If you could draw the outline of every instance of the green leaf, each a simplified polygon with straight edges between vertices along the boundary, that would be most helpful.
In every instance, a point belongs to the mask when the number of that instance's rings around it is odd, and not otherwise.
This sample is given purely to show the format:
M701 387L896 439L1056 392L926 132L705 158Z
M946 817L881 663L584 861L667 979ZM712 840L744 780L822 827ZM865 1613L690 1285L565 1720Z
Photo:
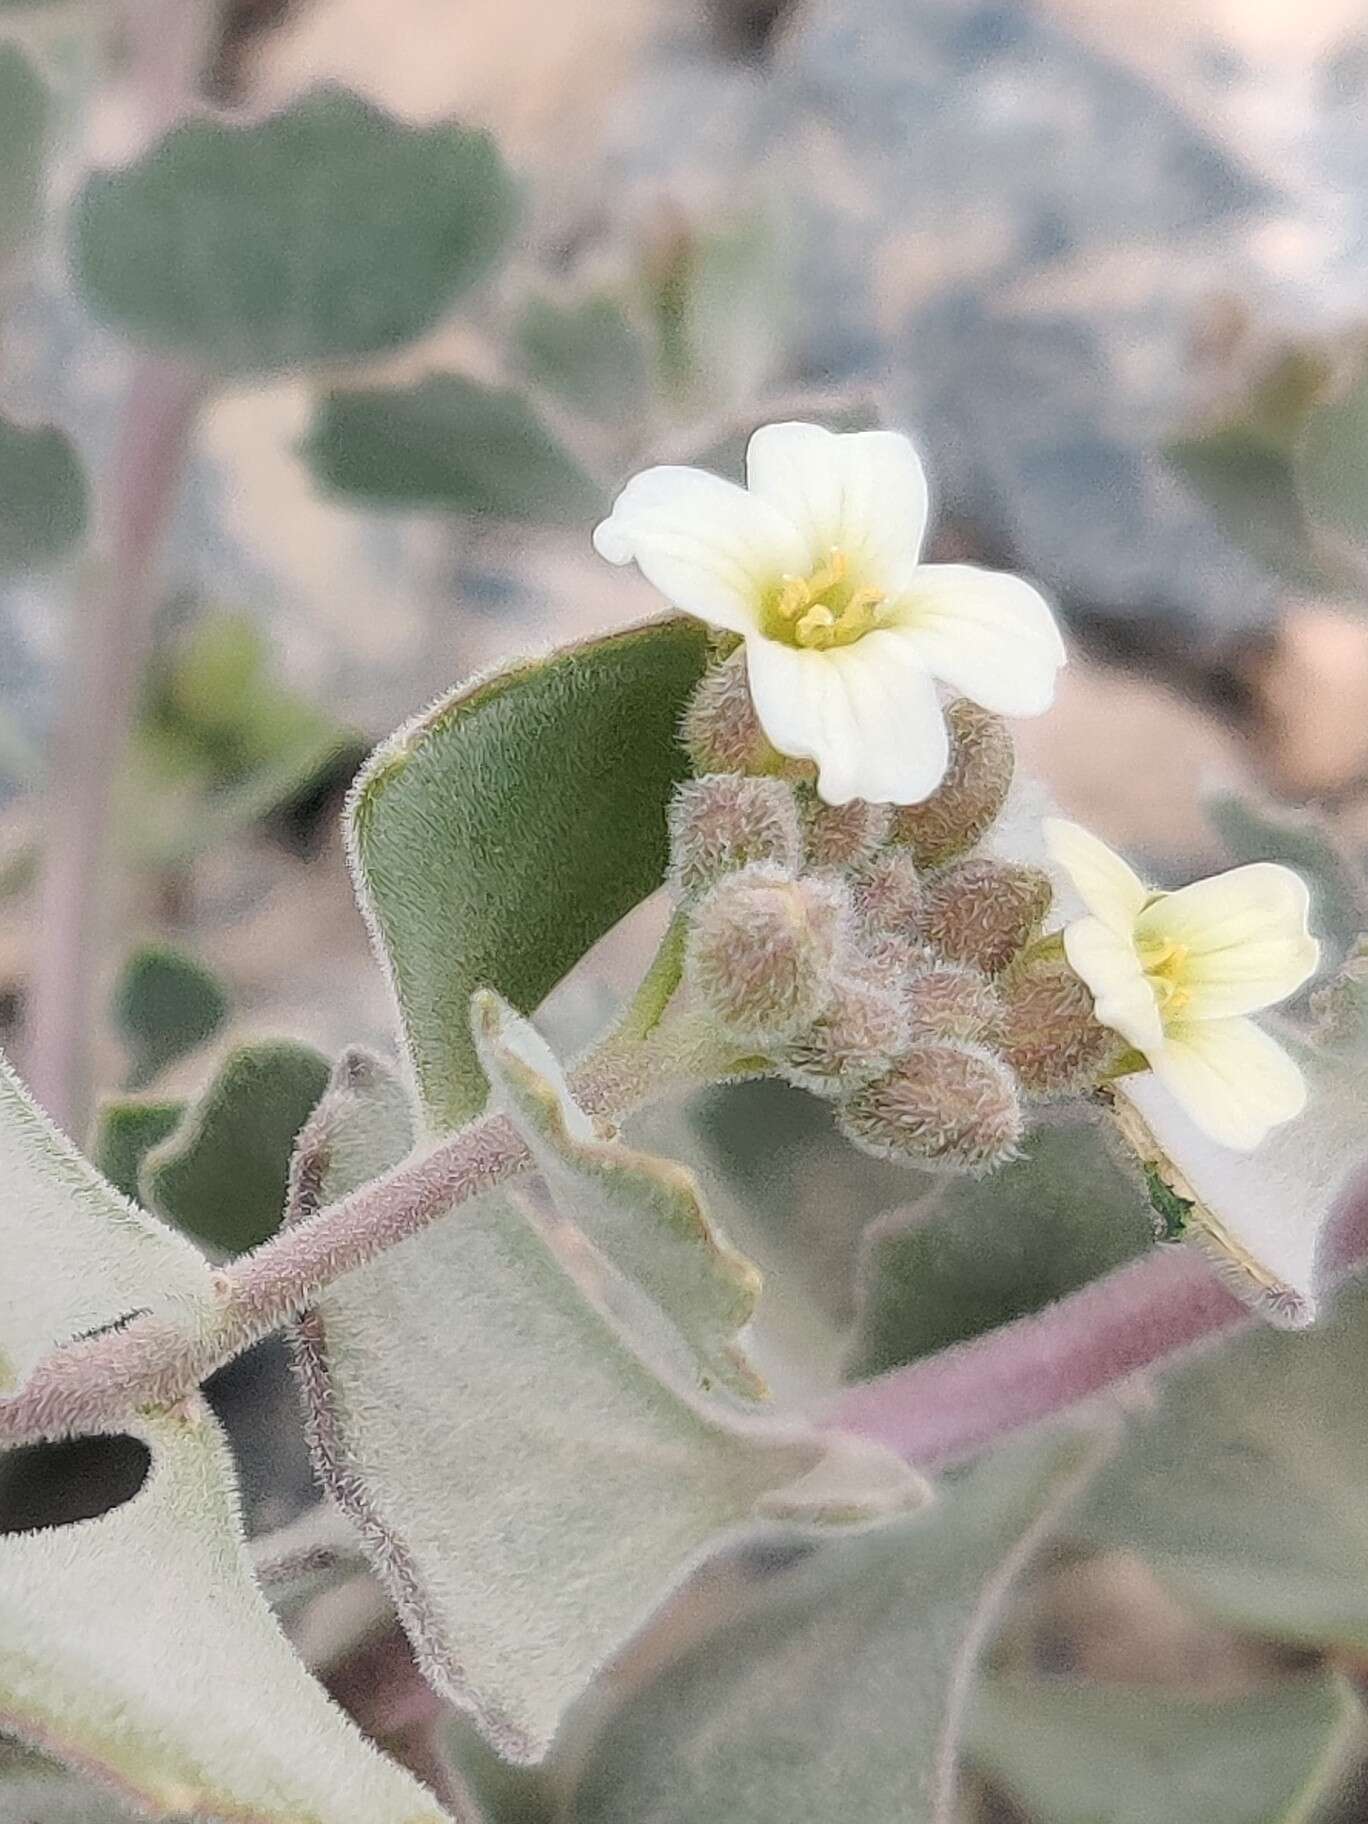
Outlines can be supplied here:
M1232 424L1171 441L1163 454L1213 514L1228 538L1276 573L1299 586L1318 586L1323 579L1314 557L1289 451L1267 441L1247 424Z
M1073 1123L1034 1131L1024 1157L985 1179L953 1181L915 1205L879 1220L869 1234L863 1267L864 1293L856 1339L846 1373L854 1379L881 1373L1035 1311L1127 1261L1152 1244L1152 1220L1144 1194L1116 1162L1094 1124Z
M692 1358L685 1373L647 1296L613 1271L644 1256L646 1241L625 1236L629 1180L638 1186L637 1218L680 1274L669 1308L694 1338L721 1330L717 1294L727 1282L700 1235L691 1261L660 1193L671 1168L650 1166L622 1147L616 1174L595 1162L613 1200L584 1232L561 1210L549 1220L529 1197L483 1196L417 1239L331 1285L296 1330L296 1357L319 1477L367 1543L433 1687L474 1717L508 1758L530 1761L545 1752L568 1705L697 1562L730 1537L777 1520L809 1527L863 1523L922 1498L921 1480L888 1453L700 1394ZM395 1163L413 1144L413 1120L393 1077L373 1059L344 1057L295 1157L293 1215L303 1217ZM519 1111L533 1111L529 1137L582 1208L587 1174L585 1116L532 1060L546 1053L501 1007L482 1001L479 1024L486 1063ZM612 1260L595 1245L597 1235L618 1250Z
M6 1264L0 1279L0 1393L12 1392L50 1349L125 1320L132 1313L145 1310L190 1326L212 1306L215 1296L211 1273L201 1254L185 1239L126 1202L38 1109L6 1062L0 1056L0 1256Z
M377 1753L311 1677L276 1622L255 1581L243 1537L233 1464L223 1435L208 1408L197 1397L172 1410L129 1419L129 1430L148 1448L151 1466L140 1490L121 1506L75 1525L0 1536L0 1727L82 1766L101 1771L154 1812L229 1817L251 1824L443 1824L444 1814L412 1777Z
M199 119L179 126L133 166L92 176L78 196L74 211L74 260L79 283L95 312L140 342L185 353L224 373L248 374L357 357L403 345L428 330L462 292L489 269L510 234L515 212L512 182L490 137L449 125L408 127L348 91L327 88L305 96L274 117L244 125Z
M763 1387L736 1345L736 1333L753 1314L761 1286L757 1269L717 1234L705 1210L696 1180L684 1167L600 1137L573 1102L553 1057L528 1024L515 1018L498 998L485 990L474 997L473 1011L481 1061L491 1082L493 1099L511 1115L528 1144L537 1168L561 1216L573 1221L599 1252L658 1307L688 1347L685 1373L706 1392L716 1380L751 1398Z
M44 161L50 105L48 91L29 61L15 47L0 44L0 269L32 233L42 208L44 181Z
M91 1155L99 1170L121 1194L136 1202L140 1199L140 1171L145 1156L179 1127L189 1105L182 1099L126 1098L106 1100L97 1112Z
M324 487L380 505L441 510L520 521L586 525L605 507L604 493L518 391L486 386L453 374L435 374L407 387L332 392L319 405L305 448L314 473Z
M1137 1550L1171 1587L1235 1628L1320 1648L1341 1648L1359 1657L1368 1652L1368 1430L1363 1423L1363 1388L1368 1382L1368 1287L1355 1283L1341 1290L1328 1316L1309 1331L1290 1336L1263 1327L1165 1379L1159 1409L1149 1421L1137 1421L1129 1444L1099 1478L1082 1529L1091 1540Z
M170 1065L207 1043L223 1025L229 1013L229 998L219 979L193 956L163 943L147 943L134 950L125 963L114 988L114 1021L129 1058L128 1089L145 1087Z
M650 379L645 342L618 301L605 293L562 304L546 297L531 299L515 332L528 375L577 410L612 424L637 421L649 405Z
M1155 1690L1052 1681L986 1680L979 1692L969 1738L968 1760L1039 1824L1153 1824L1157 1818L1200 1819L1203 1824L1299 1824L1335 1778L1361 1713L1348 1688L1335 1677L1311 1673L1251 1694L1217 1701Z
M826 1824L845 1818L864 1824L931 1824L952 1816L954 1759L977 1652L1007 1582L1083 1475L1091 1447L1077 1436L1056 1437L997 1454L954 1483L924 1512L857 1539L831 1544L759 1590L737 1618L683 1656L611 1721L600 1737L566 1809L566 1824Z
M707 661L707 630L693 620L674 618L584 642L539 660L524 661L450 696L378 749L353 788L348 826L357 890L389 969L428 1125L438 1132L456 1127L481 1110L487 1089L469 1030L469 1000L477 987L493 987L517 1007L533 1008L611 925L661 884L666 861L665 806L686 765L675 735L680 714Z
M310 1047L287 1040L262 1040L238 1047L225 1058L216 1075L174 1134L146 1155L139 1178L144 1202L183 1230L227 1252L236 1253L255 1246L278 1228L285 1207L290 1158L296 1137L327 1086L330 1072L326 1060Z
M1326 962L1344 957L1368 925L1368 885L1318 816L1234 791L1222 791L1204 797L1203 808L1208 821L1224 844L1233 863L1275 861L1291 867L1305 878L1312 895L1312 927L1330 949Z
M26 427L0 416L0 576L49 567L70 551L85 532L88 508L86 480L72 444L62 432L50 426Z
M1350 540L1368 542L1368 375L1363 375L1341 397L1315 408L1306 422L1296 462L1296 479L1307 514L1318 524Z

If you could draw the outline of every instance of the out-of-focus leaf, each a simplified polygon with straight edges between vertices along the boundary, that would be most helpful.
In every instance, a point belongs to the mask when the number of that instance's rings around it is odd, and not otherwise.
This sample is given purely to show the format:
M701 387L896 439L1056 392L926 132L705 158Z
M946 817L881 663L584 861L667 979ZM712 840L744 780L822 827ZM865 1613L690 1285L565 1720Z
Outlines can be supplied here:
M1368 1288L1356 1283L1341 1290L1330 1313L1312 1330L1292 1337L1263 1327L1167 1378L1154 1416L1135 1420L1133 1438L1099 1479L1083 1519L1083 1530L1093 1541L1132 1548L1171 1586L1235 1628L1318 1647L1339 1647L1360 1656L1368 1652L1368 1514L1362 1496L1368 1473L1368 1428L1363 1425L1363 1390L1368 1373Z
M470 995L481 986L493 987L515 1005L532 1009L606 930L661 883L666 859L665 808L685 764L676 733L683 706L706 665L707 631L690 619L675 618L591 640L539 660L525 661L450 696L379 748L356 782L348 819L357 890L390 971L427 1125L440 1133L478 1114L487 1093L468 1025Z
M545 297L530 301L516 330L525 366L532 378L577 410L610 423L638 420L650 400L650 380L645 343L619 302L606 293L562 304Z
M218 978L194 957L165 943L147 943L137 948L127 959L115 986L113 1007L115 1023L129 1058L128 1089L140 1089L154 1080L162 1070L206 1043L222 1026L229 1012L229 996Z
M241 1819L244 1824L294 1824L304 1816L324 1824L441 1824L444 1814L412 1778L379 1754L312 1680L271 1614L254 1580L242 1533L232 1462L219 1427L206 1406L196 1398L170 1412L129 1418L129 1430L151 1453L147 1478L132 1499L92 1520L0 1538L0 1726L111 1777L155 1812Z
M777 224L759 212L704 229L683 223L662 236L646 262L646 301L656 331L659 371L666 390L689 403L727 411L755 398L783 358L787 328L793 316L791 236L780 232Z
M305 449L315 475L325 487L381 505L442 510L519 521L588 525L604 505L604 494L522 395L513 390L485 386L455 374L437 374L404 388L336 391L321 401Z
M226 1252L238 1253L258 1244L278 1228L285 1208L290 1158L297 1135L327 1086L330 1071L325 1059L310 1047L287 1040L263 1040L239 1046L225 1058L211 1083L173 1134L145 1156L139 1180L144 1202L180 1228Z
M217 611L202 615L154 656L125 782L123 827L137 856L161 864L184 860L289 801L323 775L355 739L323 711L279 682L273 671L269 644L253 616Z
M692 1174L681 1166L600 1137L572 1101L554 1058L527 1023L511 1021L501 1002L487 992L476 997L475 1017L488 1036L480 1054L491 1076L494 1098L516 1121L556 1207L615 1268L652 1300L686 1346L685 1375L706 1392L717 1379L747 1397L757 1394L757 1378L737 1349L736 1333L752 1314L761 1288L758 1271L714 1231Z
M139 341L183 352L224 373L254 373L355 357L402 345L427 330L463 290L486 272L506 242L515 214L513 186L491 138L450 125L408 127L346 90L326 89L304 96L273 117L243 125L201 120L178 126L136 165L93 176L76 199L73 254L79 283L95 312Z
M1319 406L1308 418L1297 455L1296 479L1306 511L1316 523L1356 543L1368 542L1368 376L1360 377L1342 396Z
M0 416L0 576L49 566L68 553L84 533L87 515L86 479L69 438L51 426L26 427Z
M1229 790L1208 795L1202 803L1207 819L1228 850L1233 863L1275 861L1293 868L1306 880L1312 896L1312 927L1327 947L1326 963L1344 957L1368 925L1368 884L1317 816Z
M1325 1674L1308 1674L1249 1695L1218 1701L1148 1689L1051 1681L986 1680L978 1693L966 1758L1039 1824L1151 1824L1158 1818L1201 1820L1203 1824L1299 1824L1334 1779L1360 1712L1346 1685Z
M982 1636L1010 1578L1081 1475L1090 1445L1077 1437L1056 1437L996 1454L951 1486L923 1513L848 1542L833 1543L761 1589L737 1619L684 1655L611 1721L598 1740L566 1810L566 1824L816 1824L847 1818L863 1824L927 1824L952 1817L954 1763Z
M13 1391L51 1348L118 1323L139 1310L190 1323L214 1302L213 1279L205 1260L188 1241L127 1203L37 1108L7 1064L0 1057L0 1255L6 1266L0 1278L0 1393Z
M1117 1165L1095 1126L1080 1123L1036 1129L1023 1158L982 1180L955 1180L920 1203L882 1219L870 1233L863 1267L864 1299L848 1372L852 1379L875 1375L1035 1311L1118 1266L1153 1243L1153 1222L1146 1199L1134 1180Z
M172 1134L180 1124L188 1106L183 1100L127 1097L107 1100L98 1110L91 1150L92 1159L120 1194L134 1201L140 1200L140 1170L146 1154Z
M32 232L41 207L49 104L48 90L26 57L13 45L0 45L0 268Z
M889 1454L700 1395L692 1359L683 1375L664 1320L564 1212L548 1222L523 1200L487 1195L406 1246L332 1285L296 1330L295 1349L317 1467L329 1491L354 1521L393 1597L430 1683L474 1717L509 1758L528 1761L544 1753L568 1704L692 1565L726 1538L765 1520L814 1526L864 1521L921 1499L920 1479ZM301 1142L293 1172L299 1216L399 1160L413 1143L412 1118L393 1079L373 1059L345 1058ZM659 1192L669 1167L652 1174L623 1147L614 1208L592 1216L623 1262L646 1259L649 1234L664 1258L680 1272L670 1309L697 1334L719 1327L696 1294L711 1266L701 1234L698 1263L686 1261ZM542 1148L550 1125L584 1140L585 1117L531 1061L543 1052L492 998L479 1004L482 1056L491 1076L519 1105L538 1104ZM629 1176L644 1192L637 1212L644 1234L628 1246L620 1233ZM555 1176L585 1196L583 1158L555 1161Z
M1289 581L1303 587L1318 585L1324 580L1312 552L1290 452L1267 441L1246 424L1234 424L1171 441L1163 451L1169 462L1213 513L1229 539Z

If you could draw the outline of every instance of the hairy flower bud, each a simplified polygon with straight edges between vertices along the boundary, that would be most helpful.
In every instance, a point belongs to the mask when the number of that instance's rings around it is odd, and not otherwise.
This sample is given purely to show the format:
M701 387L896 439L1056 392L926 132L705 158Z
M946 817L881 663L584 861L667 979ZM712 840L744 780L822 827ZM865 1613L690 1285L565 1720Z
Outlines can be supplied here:
M791 788L783 780L716 773L678 785L669 810L670 859L669 884L678 899L706 890L724 875L758 862L770 863L784 871L796 873L802 862L803 842L798 811Z
M769 865L759 864L723 878L700 901L692 919L686 947L685 980L725 1031L739 1043L764 1051L790 1039L821 1015L832 996L835 977L848 943L849 894L835 877L809 876L798 880Z
M1028 1097L1039 1099L1076 1094L1094 1087L1126 1046L1124 1041L1094 1018L1092 994L1062 956L1035 959L1009 972L1002 983L1003 1011L998 1030L999 1046Z
M805 841L807 863L812 867L853 867L871 858L887 838L892 816L892 807L856 799L840 805L828 805L809 789L801 789L798 801Z
M945 711L951 742L949 768L936 790L923 802L897 808L893 823L892 840L907 845L923 867L937 867L967 852L993 824L1005 801L1014 771L1014 748L1005 722L963 697L952 702Z
M902 984L902 995L915 1038L948 1038L964 1040L984 1040L995 1035L1003 1006L989 979L979 970L965 964L945 963L920 969Z
M822 1097L843 1096L887 1070L909 1041L909 1020L900 994L868 974L848 974L836 980L830 1001L821 1016L785 1049L781 1059L783 1076L794 1085Z
M851 881L851 893L858 931L869 936L895 935L919 940L924 902L924 890L922 878L913 858L905 848L884 850L857 870Z
M981 1175L1013 1158L1023 1130L1021 1107L1013 1075L1001 1059L979 1044L944 1039L917 1047L899 1059L892 1069L845 1100L838 1113L839 1127L854 1144L878 1157L933 1170Z
M959 863L928 879L921 928L926 941L945 959L971 964L991 975L1005 967L1039 931L1051 904L1052 890L1048 876L1038 868L984 858Z
M740 647L705 673L683 713L680 733L696 774L737 773L813 780L817 769L809 762L794 760L777 752L765 735L756 714L750 690L745 649Z

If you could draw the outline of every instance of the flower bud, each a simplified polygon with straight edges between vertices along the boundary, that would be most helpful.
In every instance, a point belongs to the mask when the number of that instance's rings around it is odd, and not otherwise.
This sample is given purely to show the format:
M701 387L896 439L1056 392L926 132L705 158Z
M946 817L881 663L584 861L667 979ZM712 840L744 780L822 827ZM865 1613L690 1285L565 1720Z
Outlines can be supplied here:
M904 982L902 992L913 1035L918 1038L948 1038L964 1040L984 1040L994 1035L1002 1013L1002 1005L991 983L981 971L966 965L946 962L921 969Z
M798 804L805 839L807 864L815 868L828 867L845 868L855 866L871 858L887 838L892 816L892 807L856 799L841 805L828 805L808 789L799 792Z
M766 1050L793 1037L822 1013L832 996L835 976L847 946L848 894L835 877L809 876L799 880L763 863L724 877L700 901L691 923L686 949L685 980L725 1031L739 1043Z
M744 645L706 671L684 711L680 733L696 774L737 773L815 780L817 770L811 763L788 758L772 746L759 723L750 691Z
M924 894L922 878L913 858L904 847L884 850L857 870L851 881L851 893L858 932L871 937L892 934L920 941Z
M795 874L801 865L803 846L798 811L791 788L783 780L716 773L678 785L669 812L671 890L681 899L704 890L725 875L755 863L768 863Z
M1126 1046L1124 1040L1094 1019L1092 994L1062 956L1040 958L1011 971L1002 984L1004 1006L997 1034L1000 1048L1028 1097L1039 1099L1076 1094L1094 1087Z
M846 1094L887 1071L909 1041L909 1021L900 995L868 974L848 974L836 980L829 1003L817 1020L787 1047L782 1056L782 1073L789 1082L818 1096L834 1097Z
M951 739L949 767L939 786L925 801L898 809L893 820L892 840L907 845L923 867L937 867L967 852L995 822L1007 795L1014 771L1014 748L1005 722L966 699L956 699L944 712Z
M999 972L1038 933L1051 904L1052 890L1048 876L1041 870L1021 864L977 858L954 865L928 880L921 928L926 941L945 959L974 965L989 975Z
M983 1046L963 1041L943 1040L919 1046L901 1057L889 1072L856 1092L842 1104L837 1119L842 1130L853 1143L875 1156L932 1170L980 1175L1014 1158L1024 1125L1014 1077L1006 1065Z

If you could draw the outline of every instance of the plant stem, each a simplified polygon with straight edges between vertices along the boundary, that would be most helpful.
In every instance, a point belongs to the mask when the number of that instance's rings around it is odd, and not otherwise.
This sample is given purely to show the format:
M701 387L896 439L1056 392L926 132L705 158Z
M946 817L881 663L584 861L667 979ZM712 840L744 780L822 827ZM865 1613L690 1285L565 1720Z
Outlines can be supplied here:
M78 1135L87 1116L90 1036L106 893L107 838L114 784L136 708L138 687L155 617L157 563L184 469L184 459L206 390L201 374L162 359L145 358L135 366L110 464L104 507L104 556L94 582L73 618L64 700L60 709L48 790L48 825L37 906L36 939L28 1014L28 1076L35 1094L62 1127Z

